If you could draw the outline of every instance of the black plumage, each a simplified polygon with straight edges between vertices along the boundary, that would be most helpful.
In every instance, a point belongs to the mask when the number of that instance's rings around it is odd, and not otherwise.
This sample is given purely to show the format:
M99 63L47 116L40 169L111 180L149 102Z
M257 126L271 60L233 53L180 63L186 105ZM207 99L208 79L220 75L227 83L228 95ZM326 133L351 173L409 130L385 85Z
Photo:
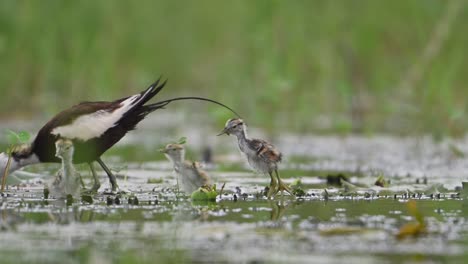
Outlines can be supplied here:
M154 83L146 90L140 93L141 98L139 98L137 103L128 111L124 113L120 119L111 127L98 137L83 141L78 138L71 138L75 147L74 163L87 163L95 161L106 151L121 139L129 131L133 130L140 121L144 119L146 115L159 108L151 108L151 112L143 105L163 89L166 82L164 82L158 86L159 80ZM99 111L106 111L110 113L121 107L122 102L130 97L126 97L112 102L83 102L59 113L43 126L38 133L32 145L32 152L37 155L41 162L61 162L55 155L55 142L61 136L52 134L52 132L55 128L72 124L78 117L95 113Z

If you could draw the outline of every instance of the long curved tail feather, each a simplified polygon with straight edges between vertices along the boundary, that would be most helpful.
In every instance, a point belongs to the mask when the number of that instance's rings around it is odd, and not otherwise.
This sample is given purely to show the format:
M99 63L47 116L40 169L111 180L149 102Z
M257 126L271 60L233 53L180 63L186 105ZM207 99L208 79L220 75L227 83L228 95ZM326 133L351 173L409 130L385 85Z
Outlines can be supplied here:
M205 101L213 103L223 107L227 109L237 116L237 117L241 118L241 117L236 111L224 104L214 100L206 98L200 97L191 96L189 97L178 97L165 100L155 103L147 105L144 105L141 109L140 115L146 115L155 110L163 108L170 103L174 101L187 100L194 100Z

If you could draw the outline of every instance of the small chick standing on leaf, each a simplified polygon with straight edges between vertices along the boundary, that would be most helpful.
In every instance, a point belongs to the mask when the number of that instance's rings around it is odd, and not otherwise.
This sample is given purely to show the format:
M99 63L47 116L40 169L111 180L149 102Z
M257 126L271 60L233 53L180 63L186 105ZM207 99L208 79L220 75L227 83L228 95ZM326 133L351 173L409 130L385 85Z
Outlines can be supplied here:
M185 150L182 144L168 144L165 148L160 150L173 164L174 169L176 174L177 180L178 185L180 185L183 191L190 194L195 191L202 186L209 185L209 178L205 171L201 170L199 163L189 161L185 161Z
M236 118L227 120L223 131L218 136L225 134L229 135L232 134L236 136L238 140L238 145L240 150L245 156L250 166L255 170L261 173L269 173L271 180L268 193L268 198L276 194L281 191L281 192L285 191L292 195L293 195L291 190L280 178L278 171L278 164L282 159L282 155L276 147L264 140L258 139L252 139L248 137L245 124L242 119ZM273 175L273 171L275 173L277 180Z
M80 194L81 180L81 176L75 169L73 165L73 161L74 147L72 141L67 139L58 139L55 144L56 148L56 156L62 160L62 167L57 173L56 177L50 185L50 191L52 195L62 199L68 195L77 196Z

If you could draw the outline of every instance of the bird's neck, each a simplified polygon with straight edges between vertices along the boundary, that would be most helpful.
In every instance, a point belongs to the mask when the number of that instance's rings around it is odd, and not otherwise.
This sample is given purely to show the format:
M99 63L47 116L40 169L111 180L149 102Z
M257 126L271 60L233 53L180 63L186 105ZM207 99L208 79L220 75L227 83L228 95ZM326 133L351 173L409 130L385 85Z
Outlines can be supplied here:
M72 175L74 171L74 168L72 163L72 159L70 158L71 159L62 158L62 170L64 171L65 175Z
M182 160L179 156L179 158L173 159L174 166L178 167L183 164L183 158Z
M237 133L236 132L236 136L238 140L239 145L243 145L246 144L249 138L246 130L244 126L244 129L241 131Z
M184 153L180 153L182 154L174 156L169 156L170 159L173 163L175 167L177 167L181 166L184 162L185 157Z

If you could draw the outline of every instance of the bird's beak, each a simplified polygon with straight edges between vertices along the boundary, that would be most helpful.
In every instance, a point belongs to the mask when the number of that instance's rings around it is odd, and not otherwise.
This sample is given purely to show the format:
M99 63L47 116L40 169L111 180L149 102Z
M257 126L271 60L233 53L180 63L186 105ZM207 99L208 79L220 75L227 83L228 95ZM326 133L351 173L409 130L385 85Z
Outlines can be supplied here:
M162 148L158 150L160 153L167 153L167 151L163 148Z
M230 135L227 128L225 128L221 131L222 132L217 135L218 136L222 136L220 135L227 134L229 136Z

